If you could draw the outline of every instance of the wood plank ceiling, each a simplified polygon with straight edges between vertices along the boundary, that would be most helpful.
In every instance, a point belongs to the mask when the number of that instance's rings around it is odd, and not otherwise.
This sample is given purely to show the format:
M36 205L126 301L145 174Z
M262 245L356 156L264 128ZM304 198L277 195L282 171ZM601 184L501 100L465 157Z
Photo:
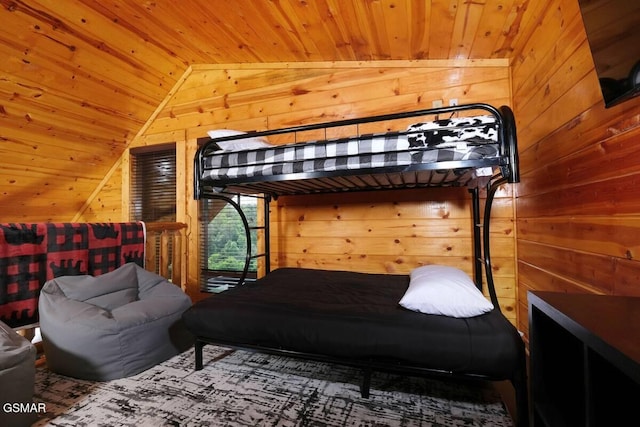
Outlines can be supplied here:
M0 221L19 221L39 213L43 220L65 221L71 220L184 72L193 64L270 63L275 62L477 59L514 58L523 13L530 0L235 0L64 0L0 0L0 55L0 137L2 141L0 164Z

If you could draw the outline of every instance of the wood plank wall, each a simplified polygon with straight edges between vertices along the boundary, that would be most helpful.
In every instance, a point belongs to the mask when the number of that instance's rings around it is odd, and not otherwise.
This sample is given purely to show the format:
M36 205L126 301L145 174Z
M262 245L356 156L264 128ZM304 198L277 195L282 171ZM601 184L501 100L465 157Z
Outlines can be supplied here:
M522 181L517 187L516 202L518 270L518 326L521 331L528 331L527 304L527 290L535 290L640 296L640 214L640 98L605 110L577 1L573 0L546 0L532 3L520 32L524 38L512 68L514 110L518 125Z
M272 249L274 264L283 266L358 271L375 273L408 274L413 268L427 264L442 264L457 267L473 276L472 253L472 221L470 213L469 192L465 189L423 189L386 191L373 193L280 197L272 208ZM494 279L503 312L515 322L515 273L513 205L509 186L505 186L495 199L491 229L491 236Z
M91 196L80 211L74 217L72 222L117 222L129 219L127 215L123 214L122 205L122 198L123 194L122 187L122 161L118 161L105 176L101 184Z
M205 136L207 130L215 128L246 130L272 129L293 125L432 107L432 100L457 98L461 102L487 102L497 106L510 103L510 85L508 62L501 60L484 61L397 61L361 63L261 64L192 67L131 147L176 141L185 172L179 183L178 221L188 223L187 289L193 299L198 299L197 210L192 198L191 165L198 138ZM463 190L438 190L432 193L420 190L342 197L333 196L287 197L273 203L272 212L275 230L273 256L276 266L310 266L321 268L381 272L406 273L413 267L423 263L440 262L462 267L471 275L470 244L469 236L471 224L467 193ZM494 268L504 310L515 321L515 269L512 192L505 188L496 201ZM84 216L90 218L102 216L101 202L109 206L114 194L99 192L87 206ZM123 171L123 189L127 186L126 165ZM123 194L123 207L127 204L127 195ZM123 164L128 164L125 153Z

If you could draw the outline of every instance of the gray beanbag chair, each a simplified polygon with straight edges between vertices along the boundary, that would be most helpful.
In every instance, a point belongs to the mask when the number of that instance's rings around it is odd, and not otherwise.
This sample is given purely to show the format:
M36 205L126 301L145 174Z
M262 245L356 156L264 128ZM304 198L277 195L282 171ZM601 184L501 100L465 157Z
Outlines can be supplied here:
M34 391L35 373L36 349L28 340L18 334L7 325L0 321L0 405L0 426L28 426L35 421L35 412L28 410L21 410L14 405L22 404L32 404Z
M132 263L128 263L111 272L96 277L87 275L59 277L46 282L39 297L39 318L44 350L48 367L54 372L77 378L102 381L130 376L143 371L189 348L194 339L182 324L181 315L191 304L191 300L180 288L161 277Z

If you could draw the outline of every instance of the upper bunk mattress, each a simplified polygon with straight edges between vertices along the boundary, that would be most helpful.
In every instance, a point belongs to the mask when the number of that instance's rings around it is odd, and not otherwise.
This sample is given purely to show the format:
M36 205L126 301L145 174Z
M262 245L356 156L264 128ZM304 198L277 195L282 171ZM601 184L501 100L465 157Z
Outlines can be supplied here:
M186 325L197 336L217 343L273 348L350 359L397 363L458 373L490 375L501 378L509 378L516 369L517 353L521 339L515 327L497 310L470 318L457 318L419 313L403 308L398 303L409 285L409 276L361 273L293 268L281 268L250 284L243 285L199 301L183 314Z
M235 180L305 173L315 173L384 168L400 170L406 167L443 164L442 169L478 166L478 176L491 176L493 169L480 163L463 163L469 161L497 160L486 165L498 165L500 157L497 126L494 116L476 116L472 117L454 118L413 124L403 131L362 135L355 137L315 141L239 151L213 151L205 153L201 179L208 181ZM461 162L458 167L452 163L443 165L447 162Z

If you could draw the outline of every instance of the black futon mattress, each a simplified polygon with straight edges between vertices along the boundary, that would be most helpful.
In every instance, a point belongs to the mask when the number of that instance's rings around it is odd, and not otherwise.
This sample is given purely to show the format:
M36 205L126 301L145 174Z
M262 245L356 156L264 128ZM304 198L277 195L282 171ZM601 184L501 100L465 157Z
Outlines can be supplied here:
M497 379L510 378L517 369L518 352L521 347L521 338L511 323L497 310L475 317L462 319L414 312L403 308L398 303L409 285L409 276L361 273L293 268L281 268L252 283L243 285L209 297L196 303L182 315L186 325L195 335L207 341L240 346L257 346L323 355L349 360L372 360L383 363L403 364L417 367L493 377Z

